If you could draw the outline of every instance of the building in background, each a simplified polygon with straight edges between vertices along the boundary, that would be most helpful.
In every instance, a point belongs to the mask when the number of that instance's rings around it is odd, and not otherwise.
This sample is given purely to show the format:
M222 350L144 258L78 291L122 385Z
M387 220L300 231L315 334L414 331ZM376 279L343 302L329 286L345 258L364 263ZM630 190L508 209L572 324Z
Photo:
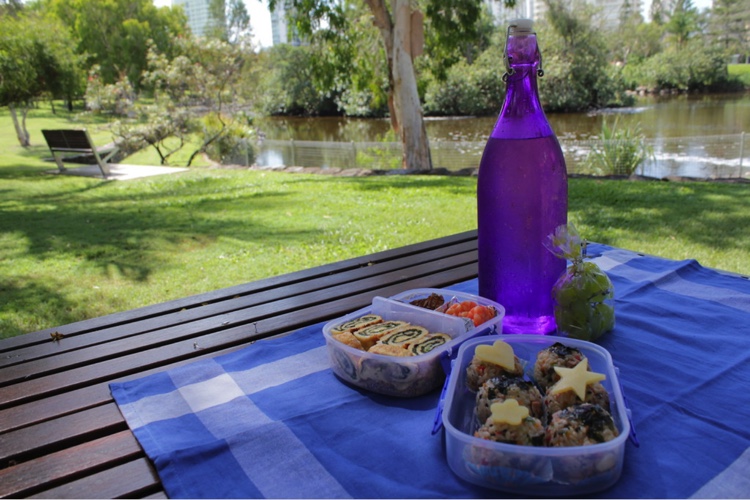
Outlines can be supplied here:
M289 32L289 24L287 18L287 10L285 7L283 2L278 2L275 8L270 11L271 17L272 37L273 45L284 44L288 43L295 46L299 46L301 43L300 37L294 32Z
M209 9L210 0L172 0L172 7L181 6L187 16L188 25L194 36L205 36L210 28L212 21Z
M504 6L503 0L484 0L492 15L496 26L506 26L510 20L518 18L528 18L538 21L543 19L547 11L547 7L543 0L517 0L515 7L509 9ZM583 0L597 9L596 19L602 29L617 29L623 12L641 12L642 0Z

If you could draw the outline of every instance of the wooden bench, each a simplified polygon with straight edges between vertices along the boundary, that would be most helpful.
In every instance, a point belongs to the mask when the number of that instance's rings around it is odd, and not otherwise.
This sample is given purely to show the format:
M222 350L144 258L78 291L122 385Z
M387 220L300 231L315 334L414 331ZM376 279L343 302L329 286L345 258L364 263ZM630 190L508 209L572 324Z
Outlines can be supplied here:
M59 129L57 130L42 130L42 132L58 167L62 173L66 170L61 155L72 153L84 154L92 156L105 178L111 174L107 163L120 149L116 146L109 146L102 148L96 148L86 129ZM106 155L102 157L100 153Z

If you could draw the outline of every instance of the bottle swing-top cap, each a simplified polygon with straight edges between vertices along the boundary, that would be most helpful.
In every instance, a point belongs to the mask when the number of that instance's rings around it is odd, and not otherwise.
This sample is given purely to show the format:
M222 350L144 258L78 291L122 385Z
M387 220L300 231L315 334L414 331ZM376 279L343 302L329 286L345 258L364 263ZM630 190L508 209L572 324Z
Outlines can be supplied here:
M506 72L503 76L503 81L507 81L508 76L515 74L515 69L510 66L511 61L507 53L507 47L510 36L518 36L520 37L537 34L533 31L533 20L524 18L511 20L509 23L506 35L506 50L504 54L504 59L506 68ZM537 72L538 77L542 77L544 73L542 66L542 57L541 52L537 47L537 51L539 58L539 62Z
M510 35L520 35L533 33L533 20L529 19L516 19L509 22L508 33Z

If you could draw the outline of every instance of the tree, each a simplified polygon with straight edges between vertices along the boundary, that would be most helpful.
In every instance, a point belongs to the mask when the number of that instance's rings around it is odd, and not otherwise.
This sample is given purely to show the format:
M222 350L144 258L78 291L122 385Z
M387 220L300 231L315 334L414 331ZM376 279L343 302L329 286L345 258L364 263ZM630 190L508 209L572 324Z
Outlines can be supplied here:
M265 52L262 66L264 70L260 79L260 92L258 105L263 113L274 115L303 115L308 116L325 114L325 110L335 108L335 104L330 96L320 90L315 86L316 76L316 59L315 48L310 46L295 46L288 44L275 45ZM335 82L331 82L330 86L335 86Z
M15 15L20 12L23 8L23 4L22 0L0 0L0 15L10 14L11 15Z
M606 39L610 52L610 60L618 63L627 64L648 58L662 50L662 38L664 33L663 26L654 22L648 23L644 22L640 12L627 11L623 8L617 29L607 35Z
M137 90L141 87L140 75L146 69L148 48L151 41L161 52L170 53L171 36L185 33L187 20L181 10L164 7L158 8L149 0L42 0L42 8L53 13L63 21L71 30L76 41L75 45L78 53L86 56L89 67L95 64L99 65L101 77L104 83L112 84L125 75Z
M747 0L714 0L714 4L710 14L709 27L711 37L720 45L728 57L739 56L740 61L746 61L750 54L750 7Z
M54 98L70 98L81 86L82 75L78 59L71 49L73 45L67 31L58 20L33 13L17 13L17 15L0 15L0 105L8 105L19 143L24 147L30 146L30 138L26 125L26 117L32 100L46 94Z
M420 10L417 3L409 0L363 0L380 35L387 64L388 102L392 127L401 140L403 153L402 168L425 170L432 169L429 147L417 83L414 59L422 53L424 36L424 16L426 11L432 21L442 25L447 30L443 40L455 40L450 35L458 30L473 31L480 11L481 0L425 0L425 11ZM297 31L309 37L321 37L328 40L334 51L337 44L348 47L349 26L347 20L347 10L357 7L355 1L321 0L268 0L271 10L282 1L289 9ZM506 5L514 5L516 0L506 0ZM359 56L371 58L371 53Z
M241 114L236 112L242 104L239 82L245 60L242 49L216 39L196 39L192 37L179 37L171 43L176 54L172 57L160 52L154 44L148 51L149 62L148 70L143 77L145 82L154 88L154 102L141 107L143 118L138 124L117 122L114 129L130 150L152 145L160 156L162 164L167 164L170 156L185 146L194 133L200 137L200 146L191 152L187 165L191 165L195 158L232 132Z
M540 87L540 96L546 109L561 111L575 111L591 108L599 108L623 98L624 85L611 74L607 48L602 33L595 28L592 22L594 11L584 1L544 0L548 8L546 18L544 22L549 29L539 28L546 34L540 42L543 59L545 76Z
M698 30L698 13L692 3L692 0L677 0L668 22L665 25L665 29L674 46L678 48L682 48L690 37Z
M219 39L219 40L233 44L237 44L245 40L249 40L251 35L250 18L243 0L210 0L209 8L209 12L213 22L209 35Z

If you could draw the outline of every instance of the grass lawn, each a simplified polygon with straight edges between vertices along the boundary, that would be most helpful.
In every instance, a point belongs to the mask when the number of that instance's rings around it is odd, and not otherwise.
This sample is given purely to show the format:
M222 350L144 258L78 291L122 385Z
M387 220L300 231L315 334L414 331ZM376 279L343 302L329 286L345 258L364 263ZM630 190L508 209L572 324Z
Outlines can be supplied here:
M750 64L729 64L728 67L728 72L730 76L737 76L743 82L746 87L750 87Z
M28 118L33 146L26 151L18 146L7 110L0 112L0 310L0 337L6 337L177 298L476 228L476 178L425 176L395 176L348 178L240 170L218 170L198 166L184 173L119 182L44 174L55 165L41 160L50 155L38 130L47 126L71 127L70 118L40 110ZM590 240L676 259L696 259L704 265L750 275L750 190L746 184L639 182L590 179L570 179L570 218ZM111 141L101 122L88 125L97 144Z

